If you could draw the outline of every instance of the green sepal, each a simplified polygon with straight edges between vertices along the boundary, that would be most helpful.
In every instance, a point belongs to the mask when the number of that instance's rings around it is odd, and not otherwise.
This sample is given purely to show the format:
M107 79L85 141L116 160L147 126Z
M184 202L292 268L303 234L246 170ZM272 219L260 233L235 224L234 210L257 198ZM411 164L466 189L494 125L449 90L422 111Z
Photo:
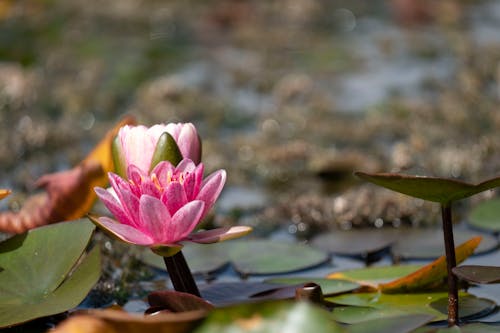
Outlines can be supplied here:
M183 158L179 148L174 138L168 133L164 132L160 137L157 143L151 162L150 171L154 169L157 164L162 161L169 161L172 165L176 166Z
M178 244L175 244L171 245L162 245L152 246L151 248L152 252L153 252L158 255L164 257L169 257L174 255L181 251L183 247L183 245Z
M123 178L126 178L126 163L125 158L120 141L118 135L117 135L112 142L111 150L114 168L114 172L118 175Z

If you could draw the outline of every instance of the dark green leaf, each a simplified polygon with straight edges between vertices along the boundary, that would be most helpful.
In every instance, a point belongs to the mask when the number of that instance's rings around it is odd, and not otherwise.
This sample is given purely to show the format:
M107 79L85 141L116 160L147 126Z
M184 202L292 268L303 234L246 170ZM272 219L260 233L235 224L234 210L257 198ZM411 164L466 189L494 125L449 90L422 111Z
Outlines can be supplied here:
M84 219L72 222L65 222L34 229L24 234L15 236L5 241L0 244L0 266L4 269L0 274L0 327L13 325L37 318L62 312L78 305L97 281L100 273L100 256L97 248L88 255L75 267L87 245L94 228L92 224Z
M348 328L350 333L371 333L375 332L392 333L401 333L410 332L419 327L427 323L433 319L433 316L429 315L420 315L417 314L413 315L406 315L389 317L372 319L352 325Z
M112 142L111 151L114 168L114 172L121 177L125 179L127 178L127 174L126 165L124 154L122 150L122 146L120 142L119 136L115 136L114 140Z
M500 177L493 178L478 184L470 184L458 180L445 178L407 175L403 174L381 173L376 173L372 174L361 172L356 172L355 175L362 179L394 191L425 200L439 203L446 205L454 201L459 200L496 187L500 186Z
M335 279L316 278L312 277L311 278L305 277L283 277L281 278L275 278L266 280L263 282L267 283L283 285L295 285L303 283L312 282L318 284L321 288L324 295L331 295L343 293L353 291L361 286L357 283L345 280Z

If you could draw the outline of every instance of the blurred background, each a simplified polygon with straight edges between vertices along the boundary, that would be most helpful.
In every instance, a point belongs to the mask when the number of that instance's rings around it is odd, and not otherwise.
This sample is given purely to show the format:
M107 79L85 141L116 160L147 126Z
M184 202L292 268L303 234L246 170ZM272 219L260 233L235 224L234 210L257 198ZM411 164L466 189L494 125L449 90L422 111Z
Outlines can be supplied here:
M353 170L402 172L447 176L474 182L497 175L500 169L500 115L498 103L500 88L500 2L483 0L315 0L249 1L245 0L184 1L134 0L107 1L91 0L0 0L0 184L16 192L2 204L4 209L19 209L40 175L74 167L124 114L131 114L146 125L162 122L193 122L201 134L207 171L224 168L228 171L228 181L211 223L217 225L236 223L255 226L261 234L278 229L305 238L320 230L335 228L347 229L361 226L390 227L435 224L439 207L355 181ZM496 195L492 190L471 199L478 201Z

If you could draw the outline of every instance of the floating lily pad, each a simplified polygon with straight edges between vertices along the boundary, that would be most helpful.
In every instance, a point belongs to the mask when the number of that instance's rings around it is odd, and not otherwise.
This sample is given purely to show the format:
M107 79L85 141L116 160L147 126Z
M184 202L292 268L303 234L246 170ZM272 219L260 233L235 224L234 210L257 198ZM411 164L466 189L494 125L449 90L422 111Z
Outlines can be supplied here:
M25 322L33 319L63 312L77 306L84 298L98 279L100 274L100 255L97 247L82 260L78 262L89 241L94 228L93 224L85 220L79 220L72 222L65 222L34 229L26 233L18 235L0 243L0 266L3 270L0 274L0 328Z
M359 255L369 255L389 248L397 239L398 234L396 229L367 229L363 230L358 230L338 231L320 234L311 241L312 245L328 252L343 255L348 255L352 256Z
M447 320L447 310L448 294L443 292L429 293L399 294L384 294L376 292L370 293L346 294L327 298L327 300L336 304L353 307L354 308L338 307L334 308L333 313L334 318L340 322L351 323L361 322L370 319L375 318L407 314L424 314L433 316L435 321ZM489 300L473 296L462 291L459 296L460 317L464 319L470 317L489 314L495 309L496 304Z
M255 274L277 274L290 272L304 269L316 266L325 262L330 259L329 255L304 244L287 242L280 242L269 240L238 240L225 243L226 249L231 260L236 270L242 275Z
M500 331L500 326L496 325L481 323L470 323L465 325L442 328L436 327L423 327L416 330L412 333L496 333Z
M267 302L263 303L257 303L240 305L217 309L213 311L194 333L220 333L229 332L233 333L244 332L305 332L326 333L345 332L344 328L332 321L329 313L322 309L305 302Z
M275 290L284 286L285 285L279 285L263 282L246 282L223 282L201 285L199 286L200 292L204 298L213 304L220 306L237 304L247 302L252 299L253 296L261 294L267 291Z
M453 268L453 273L458 277L463 280L474 283L481 284L489 284L500 283L500 267L494 266L465 265Z
M392 252L395 257L406 259L434 259L445 254L442 229L426 229L406 228L400 231L400 235L397 241L392 248ZM484 253L495 249L498 245L498 240L494 237L487 234L463 230L455 230L454 235L455 243L458 244L462 243L473 237L482 236L481 242L474 252L476 254Z
M291 272L316 266L329 260L329 255L304 244L284 242L279 242L268 240L257 240L239 239L220 243L208 244L186 244L183 250L184 255L191 270L195 273L211 273L222 267L230 261L237 271L243 275L254 274L277 274ZM143 260L157 268L165 269L163 260L160 256L155 257L148 253L144 253Z
M433 315L420 315L408 315L394 316L382 318L377 318L364 321L360 323L352 324L349 328L349 333L370 333L374 332L393 333L413 332L413 330L429 322L433 319Z
M500 198L496 198L481 203L471 210L469 217L469 224L475 227L486 230L496 232L500 232Z
M401 174L383 173L372 173L356 172L355 175L362 179L394 191L425 200L444 204L448 204L454 201L466 198L481 192L500 186L500 177L493 178L477 184L471 184L454 179L435 177L417 176Z
M266 280L263 282L267 283L283 285L295 285L303 283L312 282L317 284L321 287L323 295L331 295L343 293L347 292L352 291L360 287L358 283L350 281L337 279L311 278L303 277L285 277L281 278L275 278Z

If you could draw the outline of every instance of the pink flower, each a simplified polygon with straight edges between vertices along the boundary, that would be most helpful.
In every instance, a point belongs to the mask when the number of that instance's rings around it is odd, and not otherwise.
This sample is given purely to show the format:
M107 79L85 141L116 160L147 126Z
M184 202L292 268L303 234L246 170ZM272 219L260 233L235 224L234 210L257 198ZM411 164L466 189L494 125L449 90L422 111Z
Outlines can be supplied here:
M170 123L168 124L158 124L149 128L141 125L137 126L131 126L127 125L119 129L118 138L119 149L123 155L125 166L134 165L145 173L150 172L152 159L161 135L166 132L170 134L175 140L183 158L189 158L197 164L201 161L201 144L195 126L191 123Z
M96 193L105 205L117 219L117 221L107 217L90 217L92 221L114 236L128 243L150 247L157 253L165 256L174 254L183 247L177 243L187 240L202 243L210 243L241 236L249 232L251 228L243 227L224 228L191 234L195 228L210 209L220 194L226 179L226 174L224 170L219 170L203 179L203 173L204 167L202 163L196 164L189 159L184 159L175 168L169 161L162 161L148 174L135 165L130 165L128 169L128 181L113 173L109 173L111 188L107 190L99 187L95 188Z

